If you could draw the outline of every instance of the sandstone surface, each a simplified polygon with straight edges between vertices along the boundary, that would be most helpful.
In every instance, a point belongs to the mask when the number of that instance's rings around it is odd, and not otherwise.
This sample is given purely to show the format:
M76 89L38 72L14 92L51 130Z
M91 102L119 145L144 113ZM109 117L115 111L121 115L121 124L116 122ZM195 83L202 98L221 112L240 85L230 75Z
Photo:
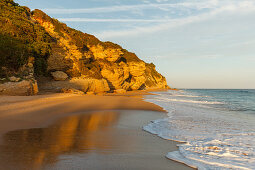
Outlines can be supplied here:
M18 42L20 43L16 48L18 56L13 55L13 61L17 62L15 67L10 63L4 64L0 63L0 83L2 87L6 87L6 83L10 80L12 89L17 85L17 89L22 88L20 94L25 94L24 89L31 89L28 82L35 82L38 80L39 90L58 91L62 89L73 89L82 91L85 93L99 93L112 92L123 93L124 91L141 90L145 90L168 89L169 87L164 76L157 72L154 64L146 62L138 58L135 54L124 49L120 46L111 42L102 42L94 36L71 28L37 9L31 12L27 7L23 7L11 2L11 0L5 0L1 3L6 13L11 13L0 18L0 30L6 32L4 36L8 35L7 39L19 37ZM52 78L45 81L39 81L40 77ZM19 48L20 46L29 47L23 51ZM6 88L2 88L2 94L6 91L11 94ZM7 23L9 29L5 29L6 25L6 20L11 21ZM34 83L32 89L38 89ZM26 94L35 94L35 92L26 92Z
M54 80L59 81L63 81L67 79L68 77L68 75L62 71L54 71L56 72L51 72L52 77L53 75Z
M22 80L24 81L16 82L8 82L0 84L0 95L16 95L23 96L36 95L38 92L38 88L37 83L35 80L34 82L29 80Z

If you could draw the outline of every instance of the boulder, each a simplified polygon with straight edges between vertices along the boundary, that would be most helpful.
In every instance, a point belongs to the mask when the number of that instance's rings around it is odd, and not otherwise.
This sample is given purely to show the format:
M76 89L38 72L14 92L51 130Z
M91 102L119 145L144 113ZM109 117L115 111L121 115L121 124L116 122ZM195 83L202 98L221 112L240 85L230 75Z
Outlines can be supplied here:
M83 90L82 91L87 93L88 92L100 93L110 91L110 89L108 84L106 80L104 79L90 79L78 78L74 78L70 80L70 84L75 85L79 90Z
M61 71L54 71L56 72L51 72L52 77L53 75L54 80L59 81L63 81L67 79L68 77L69 76L65 73Z
M37 82L33 80L22 80L24 81L16 82L9 82L1 84L0 85L0 95L5 95L22 96L27 96L34 95L38 93L38 89Z

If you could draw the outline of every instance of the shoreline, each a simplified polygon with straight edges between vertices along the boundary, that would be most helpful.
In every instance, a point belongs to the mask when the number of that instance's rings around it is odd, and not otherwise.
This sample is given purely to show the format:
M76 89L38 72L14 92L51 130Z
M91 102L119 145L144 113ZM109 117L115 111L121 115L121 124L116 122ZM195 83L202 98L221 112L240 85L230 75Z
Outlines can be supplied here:
M62 119L69 116L73 116L81 114L85 115L92 112L101 112L114 111L125 112L124 116L128 112L131 116L135 112L143 112L141 117L149 119L147 123L155 119L150 116L146 117L146 115L153 111L154 117L162 117L165 111L164 109L156 105L143 100L143 95L151 94L148 92L132 92L132 93L112 95L84 95L62 94L51 94L25 97L21 96L0 96L0 135L6 134L7 132L14 131L21 129L44 128L49 126L58 120ZM165 157L166 152L161 159L165 159L175 166L186 167L190 167L181 163L174 163ZM144 130L140 126L140 130L135 131L142 131L152 137L156 137L157 142L161 141L162 139ZM171 141L165 141L177 150L177 142ZM130 122L125 122L129 127ZM2 142L2 137L0 137L0 142Z

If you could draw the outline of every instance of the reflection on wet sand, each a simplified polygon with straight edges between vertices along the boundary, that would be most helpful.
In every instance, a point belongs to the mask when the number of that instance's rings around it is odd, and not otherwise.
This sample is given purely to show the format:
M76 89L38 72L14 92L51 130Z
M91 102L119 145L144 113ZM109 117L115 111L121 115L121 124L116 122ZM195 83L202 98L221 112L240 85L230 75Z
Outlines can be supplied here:
M99 112L97 113L93 113L82 115L77 115L65 118L46 128L42 128L23 130L13 131L8 133L3 136L3 142L0 146L0 167L3 169L39 169L48 164L51 164L58 161L58 156L65 154L80 153L84 153L102 150L106 150L112 147L115 144L104 135L104 139L100 138L100 133L115 124L118 121L120 113L116 112Z

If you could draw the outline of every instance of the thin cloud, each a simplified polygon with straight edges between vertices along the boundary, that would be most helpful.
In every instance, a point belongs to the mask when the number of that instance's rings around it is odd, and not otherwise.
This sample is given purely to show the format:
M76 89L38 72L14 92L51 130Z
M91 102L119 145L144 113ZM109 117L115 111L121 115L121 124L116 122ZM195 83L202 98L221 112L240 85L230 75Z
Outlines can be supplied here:
M166 22L170 22L173 20L167 19L162 20L158 19L98 19L82 18L58 18L59 21L66 22L125 22L123 23L130 22L137 22L141 23L142 22L147 23L151 23L155 22L159 23Z
M174 19L168 20L168 22L167 23L159 24L154 26L146 27L137 27L133 29L128 30L116 31L106 31L99 33L96 34L99 38L104 39L115 37L123 37L128 36L137 35L141 33L151 33L169 29L171 28L180 26L191 23L204 20L214 15L214 13L218 13L216 12L208 14L202 14L202 15L186 17L187 18Z
M196 22L200 22L214 17L220 14L223 14L228 12L231 13L231 12L236 13L236 12L240 13L244 13L248 12L255 11L255 2L247 1L243 1L243 2L235 4L228 4L219 8L213 10L209 12L193 16L190 16L182 18L168 19L167 22L148 27L135 27L134 29L117 31L105 31L100 33L96 33L96 34L99 38L104 39L115 37L122 37L136 35L147 33L151 33L169 29L175 27L181 26L192 23Z
M170 8L189 8L198 9L211 8L215 8L217 4L217 3L214 2L214 0L212 0L208 2L196 2L190 3L186 2L182 3L173 3L155 4L151 3L149 4L129 5L121 5L117 6L101 7L93 8L73 9L58 9L60 8L54 9L41 9L44 11L49 14L72 14L91 13L108 13L112 12L129 11L139 10L152 9L166 10Z

